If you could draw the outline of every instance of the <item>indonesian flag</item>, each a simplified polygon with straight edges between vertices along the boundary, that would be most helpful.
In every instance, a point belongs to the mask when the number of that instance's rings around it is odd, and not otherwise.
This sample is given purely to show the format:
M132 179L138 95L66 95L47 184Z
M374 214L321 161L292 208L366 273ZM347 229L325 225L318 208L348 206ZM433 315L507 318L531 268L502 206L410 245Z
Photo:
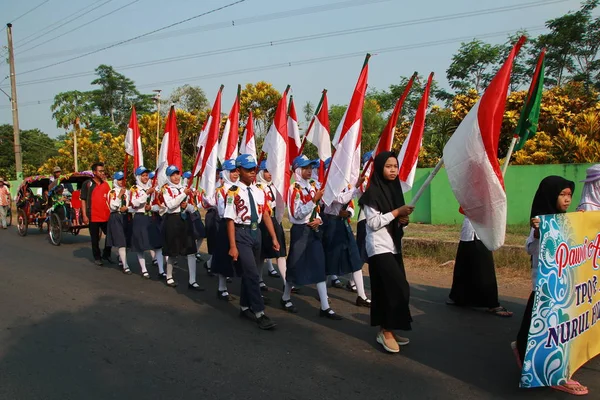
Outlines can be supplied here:
M222 162L236 158L238 154L239 128L240 95L241 87L242 86L238 85L238 91L231 110L226 122L222 136L218 148L218 159Z
M157 171L158 180L160 187L168 181L165 173L167 167L171 165L175 165L182 171L182 163L181 150L177 125L175 107L171 106L165 126L165 132L163 137L159 154L159 161Z
M132 106L132 110L130 119L127 131L125 138L125 153L133 157L133 166L134 170L143 164L143 157L141 137L136 114L135 107L136 106Z
M524 35L513 48L504 64L494 78L481 98L468 113L446 145L443 151L443 158L450 184L465 216L469 218L478 236L487 248L492 251L501 247L505 239L507 208L507 200L504 187L504 183L497 155L500 132L503 117L513 61L525 40Z
M218 145L217 147L220 126L221 106L221 95L224 86L221 85L212 108L210 117L209 117L206 128L207 133L205 142L202 149L203 153L202 159L200 163L200 174L201 176L199 186L204 190L207 195L212 195L216 189L216 179L215 181L218 161Z
M425 127L425 120L428 104L430 89L434 73L430 73L423 95L420 102L409 134L405 140L398 156L399 174L399 179L404 193L410 191L413 185L416 171L419 152L421 148L423 135Z
M301 144L299 127L298 120L293 100L293 96L290 96L290 100L288 120L287 119L288 127L288 144L289 160L294 160L300 153Z
M323 90L323 93L317 109L317 113L313 117L306 133L305 140L313 144L317 147L320 162L319 171L319 183L323 183L325 173L324 168L324 161L331 157L330 126L329 119L327 95L326 96L327 90Z
M246 125L243 134L242 141L240 145L240 154L249 154L253 156L256 161L257 159L256 146L255 141L253 125L253 115L252 110L250 110Z
M290 166L291 160L289 159L288 144L287 119L286 117L287 103L286 99L289 88L289 85L284 92L278 104L273 122L266 136L263 144L262 151L268 154L266 164L267 170L271 173L273 185L276 191L276 218L280 223L284 215L285 201L290 182L291 174Z
M323 200L326 205L331 205L337 196L349 185L354 186L359 179L361 158L360 149L362 125L362 114L367 86L368 72L368 61L371 54L367 54L361 73L359 77L352 97L346 112L337 129L334 138L334 142L337 143L336 150L332 158L327 174L324 193Z

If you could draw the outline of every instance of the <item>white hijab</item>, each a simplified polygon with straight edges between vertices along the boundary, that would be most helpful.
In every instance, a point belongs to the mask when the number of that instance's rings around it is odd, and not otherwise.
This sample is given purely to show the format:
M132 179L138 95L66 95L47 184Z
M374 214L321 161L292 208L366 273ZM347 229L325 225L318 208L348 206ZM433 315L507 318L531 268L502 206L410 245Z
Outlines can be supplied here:
M600 211L600 179L585 183L582 192L580 203L577 210L584 211Z
M235 181L235 182L231 180L230 175L231 171L223 170L221 173L223 178L224 184L226 184L230 186L235 185L239 180L239 179Z
M294 174L295 182L299 184L302 188L305 188L310 190L311 186L309 180L303 178L302 175L302 168L299 167L294 170Z
M256 180L256 182L261 184L266 187L272 184L272 181L267 181L264 176L264 170L260 170L257 175Z
M152 178L151 180L150 178L146 184L142 183L141 179L141 175L136 175L136 185L139 189L146 190L150 189L152 186Z
M113 189L116 191L121 189L125 189L125 187L121 186L119 182L120 182L119 180L115 179L113 181Z

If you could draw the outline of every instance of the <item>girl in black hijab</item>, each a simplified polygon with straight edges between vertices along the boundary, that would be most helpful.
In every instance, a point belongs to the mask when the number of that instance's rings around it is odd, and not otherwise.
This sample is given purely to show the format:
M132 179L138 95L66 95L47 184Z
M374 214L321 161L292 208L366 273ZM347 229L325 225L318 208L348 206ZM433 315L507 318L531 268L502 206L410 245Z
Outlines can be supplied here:
M403 236L403 226L407 225L414 207L405 205L402 189L398 177L398 162L393 152L379 153L374 160L374 167L370 184L359 202L365 213L367 227L366 242L372 293L371 316L371 325L382 327L376 338L387 352L395 353L399 352L399 345L407 345L410 340L394 335L394 330L411 330L412 319L409 308L409 285L407 281L401 251L401 240Z
M530 219L531 231L526 243L526 250L531 255L532 267L532 282L534 290L537 280L537 276L539 256L539 241L540 237L539 224L539 216L566 213L570 205L575 187L575 183L559 176L548 176L542 180L534 197L530 215ZM526 351L526 346L532 317L533 305L535 297L535 291L531 291L516 342L512 342L511 344L519 365L521 368ZM564 384L552 388L576 395L587 394L588 389L576 381L571 380Z

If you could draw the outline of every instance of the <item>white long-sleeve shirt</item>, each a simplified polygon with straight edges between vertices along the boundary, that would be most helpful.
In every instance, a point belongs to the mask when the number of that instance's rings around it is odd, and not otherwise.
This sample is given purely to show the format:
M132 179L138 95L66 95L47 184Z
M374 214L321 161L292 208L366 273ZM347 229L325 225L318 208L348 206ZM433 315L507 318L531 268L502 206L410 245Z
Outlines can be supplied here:
M354 207L351 203L353 198L359 190L355 190L350 188L345 188L334 200L331 205L325 207L324 212L328 215L338 216L340 212L345 205L350 204L346 209L350 214L352 218L354 215Z
M296 224L307 224L310 220L311 216L317 205L313 200L313 198L316 192L316 188L304 181L304 186L297 182L293 185L289 187L288 194L288 215L291 223Z
M395 220L394 216L391 212L384 214L373 208L365 205L363 211L364 211L366 222L366 249L368 257L371 257L375 255L387 253L397 254L398 252L394 242L387 228L387 226Z
M117 188L118 189L112 189L109 193L109 208L111 212L120 212L120 208L124 205L128 207L129 202L130 194L129 190L124 190L124 193L122 197L119 196L121 189Z
M534 228L531 228L530 234L526 241L525 246L527 252L531 257L532 269L531 273L532 283L533 290L535 290L537 281L538 271L539 256L540 244L539 238L534 238Z
M163 189L163 197L165 204L167 214L173 214L182 212L181 207L181 203L185 200L187 196L184 191L186 187L180 184L181 185L166 185ZM193 212L193 207L188 203L187 207L185 211Z
M478 238L474 229L470 221L467 217L465 217L463 223L461 230L460 239L462 241L467 242L471 242Z

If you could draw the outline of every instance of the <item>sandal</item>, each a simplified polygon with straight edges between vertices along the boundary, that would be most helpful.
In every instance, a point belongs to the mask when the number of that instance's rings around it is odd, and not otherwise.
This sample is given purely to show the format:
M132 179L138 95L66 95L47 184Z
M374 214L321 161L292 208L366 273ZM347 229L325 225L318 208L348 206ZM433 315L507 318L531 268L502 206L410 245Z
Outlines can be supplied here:
M159 273L158 278L161 279L166 279L166 273L162 272L164 273Z
M173 278L169 278L168 280L167 278L166 285L173 288L177 286L177 284L174 280Z
M123 273L129 275L133 274L132 273L130 269L128 268L126 268L122 270Z
M581 396L589 394L588 388L582 385L578 382L574 380L569 380L564 384L550 387L553 389L568 393L572 395Z
M150 274L147 272L143 272L142 275L142 277L146 279L150 279Z
M504 318L508 318L513 316L513 312L508 311L505 307L501 306L493 308L491 308L486 310L487 312L496 316Z
M275 270L271 270L273 271L269 271L268 276L269 274L269 277L275 278L279 278L281 277L279 273Z
M355 293L357 292L357 288L356 284L352 284L349 280L346 285L346 289L350 291L351 292Z

